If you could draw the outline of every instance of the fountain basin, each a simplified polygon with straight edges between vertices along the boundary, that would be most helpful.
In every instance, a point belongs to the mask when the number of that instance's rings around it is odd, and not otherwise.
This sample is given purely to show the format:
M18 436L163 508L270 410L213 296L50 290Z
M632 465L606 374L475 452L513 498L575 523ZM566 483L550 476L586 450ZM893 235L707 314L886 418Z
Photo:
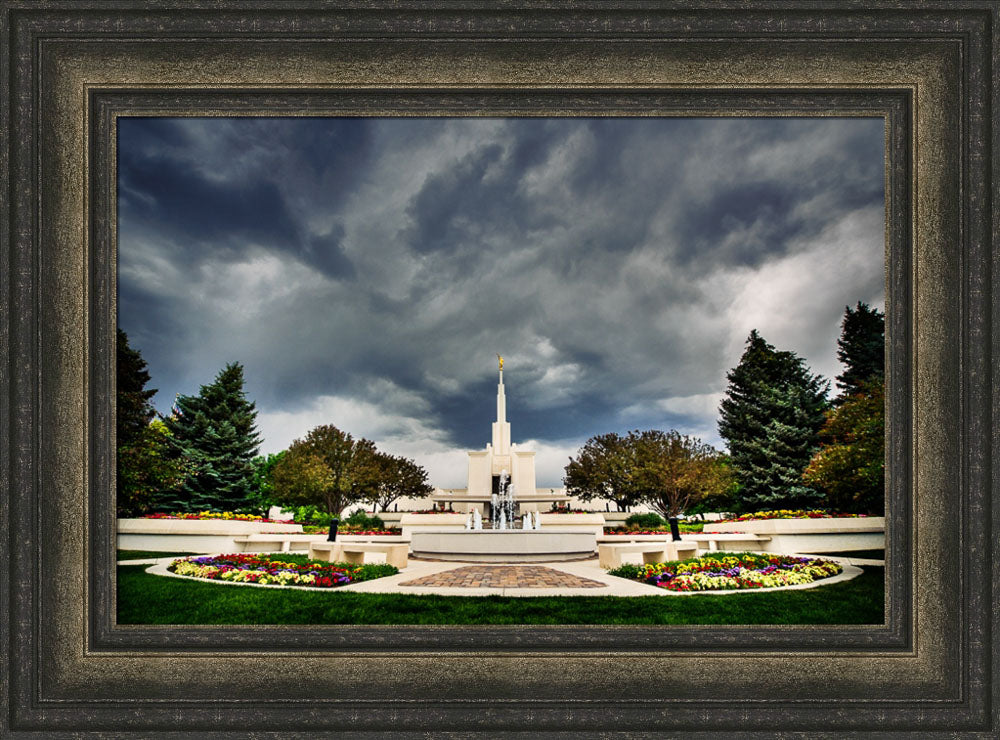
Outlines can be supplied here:
M575 530L547 528L543 530L431 530L413 531L411 538L411 553L414 557L473 562L544 562L579 559L593 556L596 551L596 537L594 533Z

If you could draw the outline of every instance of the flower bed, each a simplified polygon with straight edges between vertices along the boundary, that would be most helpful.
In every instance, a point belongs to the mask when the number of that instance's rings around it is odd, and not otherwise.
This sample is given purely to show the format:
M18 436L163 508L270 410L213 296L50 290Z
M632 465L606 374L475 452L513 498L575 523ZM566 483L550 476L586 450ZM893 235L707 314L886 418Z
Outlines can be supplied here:
M820 509L812 510L776 510L756 512L719 520L714 523L738 522L777 519L801 519L805 518L812 519L835 518L862 518L868 516L864 514L838 513Z
M261 522L269 523L288 524L288 521L267 518L254 515L242 514L231 512L219 512L205 511L196 513L187 513L177 512L169 514L159 513L145 515L139 518L148 519L170 519L193 520L215 520L238 521Z
M397 528L384 529L380 530L342 528L338 528L338 534L343 535L362 535L366 536L401 535L401 529ZM329 526L317 525L303 525L303 532L307 534L326 534L329 530Z
M326 588L344 586L353 583L398 574L398 568L387 564L365 564L361 565L341 564L310 560L306 556L286 554L272 556L256 554L226 554L224 555L192 557L175 560L168 566L168 570L179 575L197 578L267 585L295 585Z
M715 555L674 562L639 565L626 564L609 571L610 575L643 581L652 585L674 591L700 591L772 588L809 583L839 574L843 569L838 563L812 558L756 553L720 553Z
M609 535L650 535L671 534L670 527L662 527L653 529L647 528L639 528L633 529L622 526L617 527L604 527L604 534ZM699 533L703 531L704 523L686 524L688 523L679 523L679 533Z

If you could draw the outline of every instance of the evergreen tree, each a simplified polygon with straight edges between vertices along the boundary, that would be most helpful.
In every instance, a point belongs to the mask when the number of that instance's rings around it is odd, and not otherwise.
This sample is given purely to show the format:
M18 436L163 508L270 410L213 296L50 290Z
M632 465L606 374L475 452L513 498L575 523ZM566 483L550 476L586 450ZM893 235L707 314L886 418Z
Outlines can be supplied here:
M255 404L246 399L242 364L230 362L217 376L213 383L201 387L198 396L177 396L174 413L166 422L180 454L188 459L193 469L183 485L182 495L177 498L178 511L238 511L252 506L252 461L259 449L260 437L255 427L256 415Z
M818 375L811 374L803 359L791 352L774 350L754 329L748 337L747 346L738 365L728 373L729 387L721 405L719 426L720 436L728 442L732 466L740 485L737 502L744 511L815 506L823 499L821 494L803 483L802 474L819 445L818 436L828 404L825 396L830 385Z
M149 389L145 387L151 378L147 370L147 365L140 352L130 347L126 333L119 328L117 332L116 373L116 442L119 447L133 444L140 439L155 415L155 410L151 403L151 398L157 393L157 389Z
M874 378L881 378L884 374L884 314L859 301L855 309L845 307L841 335L838 340L837 358L845 367L844 372L836 378L837 386L841 391L838 403L862 391L862 386L868 381Z
M139 351L130 346L126 333L119 328L117 332L116 351L116 509L119 516L135 516L148 512L151 504L160 490L176 484L175 476L170 475L172 467L163 456L165 446L160 427L153 426L155 413L151 400L158 390L145 388L150 379L146 364Z

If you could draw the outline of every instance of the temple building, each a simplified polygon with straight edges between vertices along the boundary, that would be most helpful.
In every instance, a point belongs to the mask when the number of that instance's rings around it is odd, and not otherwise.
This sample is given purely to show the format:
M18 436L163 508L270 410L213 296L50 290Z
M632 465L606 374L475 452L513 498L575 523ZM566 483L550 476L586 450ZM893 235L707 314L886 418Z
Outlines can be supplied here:
M432 498L435 504L463 512L478 508L484 517L489 518L492 494L499 492L502 478L506 472L518 511L547 511L553 503L561 503L570 500L563 489L537 489L535 475L535 452L518 448L511 440L511 427L506 418L506 401L503 377L503 358L498 355L499 367L499 378L496 402L496 420L492 424L491 442L486 444L485 449L468 451L468 476L466 489L437 490Z

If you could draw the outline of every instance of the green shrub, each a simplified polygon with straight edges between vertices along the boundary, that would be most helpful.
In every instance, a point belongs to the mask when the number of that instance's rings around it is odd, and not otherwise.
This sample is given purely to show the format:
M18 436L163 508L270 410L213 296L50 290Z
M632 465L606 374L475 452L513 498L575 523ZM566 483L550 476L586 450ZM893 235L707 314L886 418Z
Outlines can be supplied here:
M633 527L643 529L653 529L662 527L665 523L664 519L655 513L637 513L629 516L625 521L626 527Z
M629 563L625 563L617 568L608 571L608 574L628 579L638 579L645 576L645 569L640 565Z
M294 523L307 524L324 527L329 527L332 516L327 512L321 510L317 507L313 505L305 505L295 507L291 509L294 513Z
M368 563L360 566L360 570L352 576L352 582L358 582L396 575L400 572L395 566L385 563ZM354 568L359 568L354 564L344 564L349 567Z
M385 528L383 520L377 516L368 516L366 512L360 509L350 513L348 517L343 521L342 525L346 528L368 530L380 530Z

